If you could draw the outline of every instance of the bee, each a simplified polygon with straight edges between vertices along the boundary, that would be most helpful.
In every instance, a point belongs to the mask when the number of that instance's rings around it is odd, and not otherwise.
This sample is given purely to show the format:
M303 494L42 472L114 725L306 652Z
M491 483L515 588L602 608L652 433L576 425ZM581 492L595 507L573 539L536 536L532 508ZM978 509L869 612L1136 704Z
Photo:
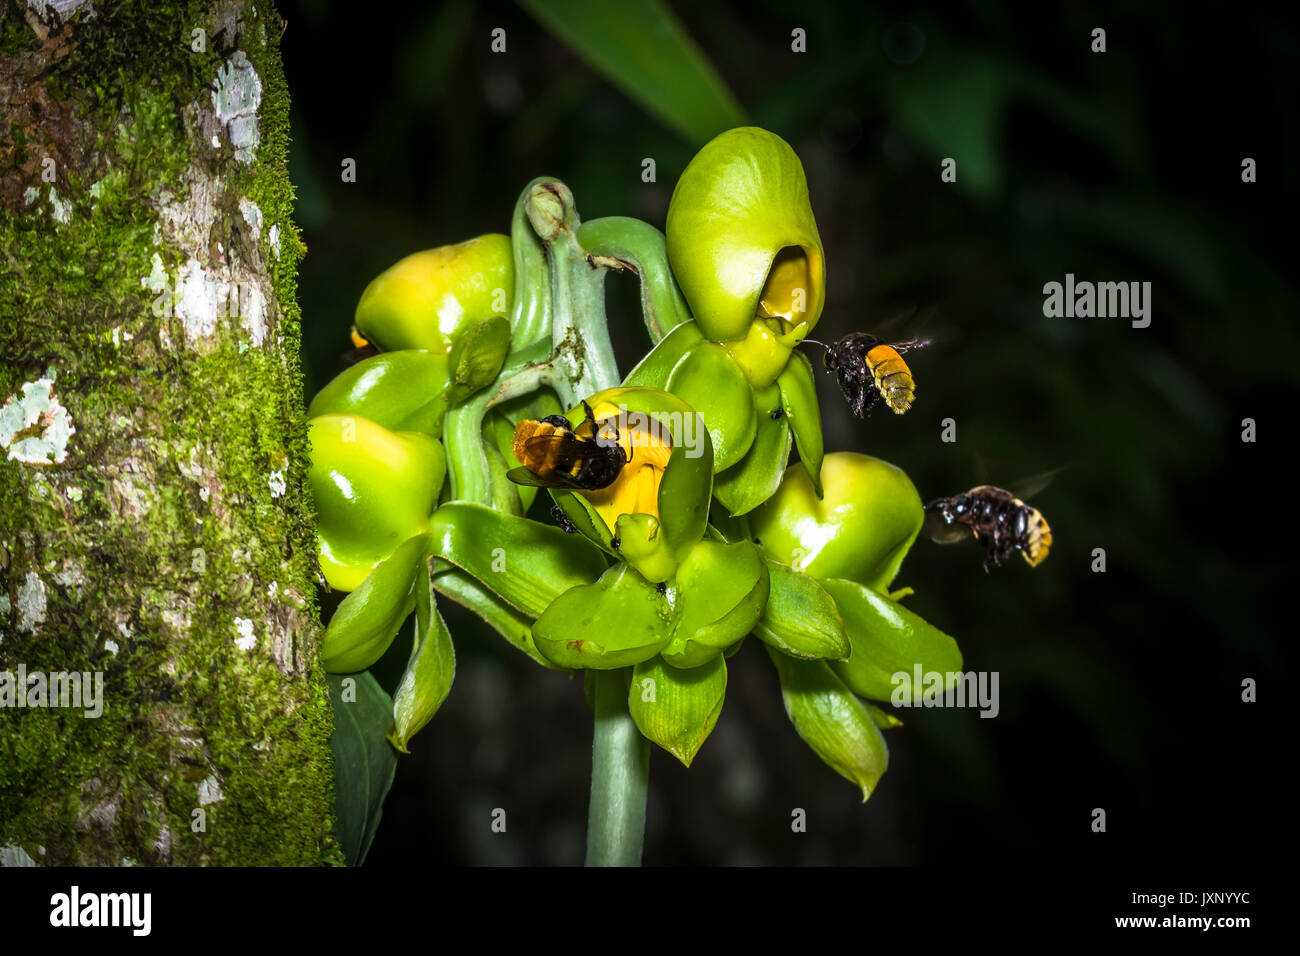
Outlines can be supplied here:
M512 446L515 457L524 466L510 470L506 477L519 484L587 490L598 490L610 486L630 460L628 454L619 443L619 433L612 417L596 422L591 408L584 402L587 419L575 428L563 415L552 415L538 420L524 419L517 424Z
M1001 564L1017 550L1032 568L1046 559L1052 544L1052 534L1048 524L1040 512L1006 490L990 485L981 485L949 498L941 498L926 504L926 531L930 538L940 544L955 543L971 534L988 550L983 565L986 572Z
M834 373L853 414L860 419L865 418L867 410L879 398L898 415L910 409L915 392L915 383L910 369L901 356L905 352L930 344L928 339L888 343L868 332L852 332L830 345L805 338L825 349L824 367Z

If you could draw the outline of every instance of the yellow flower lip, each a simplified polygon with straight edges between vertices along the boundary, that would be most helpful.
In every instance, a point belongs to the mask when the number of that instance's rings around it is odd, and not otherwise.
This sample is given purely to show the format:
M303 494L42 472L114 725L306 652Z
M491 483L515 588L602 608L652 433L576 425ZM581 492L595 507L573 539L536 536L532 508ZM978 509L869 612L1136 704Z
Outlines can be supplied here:
M612 533L620 516L627 514L645 514L659 519L659 489L672 452L672 440L667 430L647 414L628 410L605 401L593 407L594 420L603 424L596 438L604 442L613 441L613 428L617 428L617 442L627 456L628 462L610 485L602 489L579 492L590 502Z

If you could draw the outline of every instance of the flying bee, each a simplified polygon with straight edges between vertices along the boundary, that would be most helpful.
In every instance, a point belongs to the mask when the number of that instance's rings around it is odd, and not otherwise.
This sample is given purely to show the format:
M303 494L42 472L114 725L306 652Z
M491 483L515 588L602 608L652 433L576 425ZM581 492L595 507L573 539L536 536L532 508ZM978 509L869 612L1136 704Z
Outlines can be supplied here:
M954 543L972 535L988 550L983 565L986 572L1002 563L1017 550L1032 568L1046 559L1052 544L1052 534L1048 524L1040 512L1006 490L990 485L981 485L961 494L933 501L926 505L925 529L930 538L940 544Z
M592 409L584 402L587 419L575 428L563 415L551 415L538 420L524 419L517 424L512 446L513 453L523 466L509 471L507 477L518 484L586 490L600 490L612 484L629 461L628 454L619 443L619 433L612 417L596 422Z
M852 332L830 345L809 339L804 339L825 348L824 367L834 373L853 414L860 419L865 418L867 410L879 398L897 414L902 414L910 408L915 392L915 383L910 369L901 356L905 352L930 344L928 339L916 339L888 344L869 332Z

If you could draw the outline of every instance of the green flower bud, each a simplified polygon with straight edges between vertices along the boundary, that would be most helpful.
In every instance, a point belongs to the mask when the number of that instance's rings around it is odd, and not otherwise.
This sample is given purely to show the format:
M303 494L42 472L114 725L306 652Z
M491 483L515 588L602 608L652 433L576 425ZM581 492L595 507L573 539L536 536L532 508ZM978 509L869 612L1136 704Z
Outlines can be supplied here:
M801 163L789 145L777 135L753 126L720 133L697 153L679 179L671 199L666 226L668 251L672 269L704 335L716 342L745 339L756 316L776 318L788 333L802 327L799 338L811 331L822 312L825 292L825 262Z
M363 293L356 309L355 324L362 334L382 350L423 349L438 352L449 352L464 327L494 316L509 316L514 288L514 264L509 236L488 234L461 243L418 252L403 258L370 282Z
M451 377L448 353L417 350L403 350L371 356L355 364L337 376L316 395L308 409L308 416L312 418L328 414L350 414L362 416L387 429L425 432L435 436L439 435L447 403L442 397Z
M308 422L311 457L308 479L318 518L318 551L322 572L330 586L347 592L357 588L373 569L401 543L426 530L445 476L445 456L441 444L423 433L391 431L362 416L329 414L317 417Z
M817 579L840 578L856 581L878 591L888 588L925 519L920 496L903 470L874 457L853 453L833 453L824 458L821 475L825 495L820 501L805 469L798 465L788 468L776 493L751 514L751 528L767 555Z

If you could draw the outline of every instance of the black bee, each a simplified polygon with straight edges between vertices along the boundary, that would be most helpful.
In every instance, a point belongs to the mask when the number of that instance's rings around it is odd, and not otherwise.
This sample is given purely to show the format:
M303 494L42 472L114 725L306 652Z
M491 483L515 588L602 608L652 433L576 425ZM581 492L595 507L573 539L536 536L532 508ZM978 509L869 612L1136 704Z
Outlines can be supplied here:
M1039 511L1004 489L989 485L981 485L961 494L933 501L926 505L926 532L931 539L942 544L954 543L972 535L988 550L983 564L985 571L1000 565L1017 550L1032 568L1046 559L1053 542L1050 527Z
M551 515L556 521L561 530L569 534L574 534L578 533L578 529L573 524L564 511L557 505L553 505L551 509Z
M509 471L507 477L516 483L545 487L561 487L585 490L597 490L610 486L630 460L627 453L619 443L619 434L613 418L596 422L591 408L584 402L587 419L575 428L564 416L552 415L539 420L524 419L517 424L512 446L513 453L523 466Z
M902 353L930 344L928 340L911 340L887 344L871 333L853 331L831 345L804 339L825 348L824 365L827 370L834 372L852 412L857 418L864 418L869 407L878 397L898 415L909 409L915 393L915 383L910 369L901 357Z

